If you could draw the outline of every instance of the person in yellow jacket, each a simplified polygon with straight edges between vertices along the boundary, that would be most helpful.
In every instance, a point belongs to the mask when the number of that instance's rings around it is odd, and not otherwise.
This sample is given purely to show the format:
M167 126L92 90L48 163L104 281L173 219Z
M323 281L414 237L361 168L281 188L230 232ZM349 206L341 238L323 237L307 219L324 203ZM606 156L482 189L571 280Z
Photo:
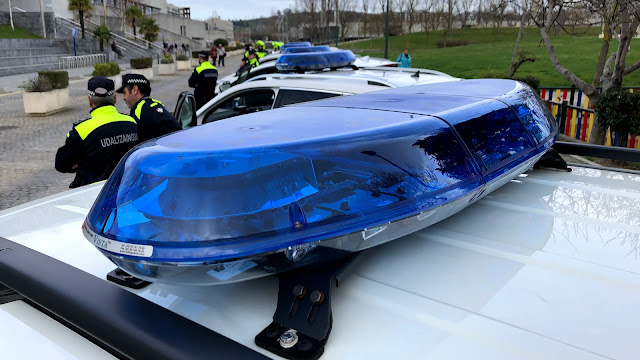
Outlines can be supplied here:
M196 108L199 109L215 96L215 91L218 74L217 68L211 64L208 60L209 55L208 52L203 50L199 52L199 66L195 68L188 82L189 87L195 88L194 93L196 104Z
M114 82L106 77L99 76L91 78L88 82L88 99L91 110L91 117L76 123L68 134L64 145L58 149L55 159L55 167L57 171L64 173L76 173L75 179L68 187L74 188L107 179L122 157L139 142L137 124L132 117L118 113L115 107L116 98Z
M257 48L256 53L256 54L258 61L263 57L268 54L265 49L265 45L263 41L259 40L256 43Z

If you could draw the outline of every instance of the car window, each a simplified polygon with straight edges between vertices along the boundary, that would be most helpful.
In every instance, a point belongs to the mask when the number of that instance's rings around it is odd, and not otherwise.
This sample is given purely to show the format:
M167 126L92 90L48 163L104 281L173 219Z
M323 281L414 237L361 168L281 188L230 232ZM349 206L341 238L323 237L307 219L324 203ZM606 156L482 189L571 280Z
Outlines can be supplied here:
M284 90L284 89L279 92L275 107L280 107L288 105L293 104L316 100L324 99L342 95L338 93L321 92L319 91L293 90Z
M193 103L195 99L191 96L186 96L179 114L178 115L178 119L181 124L183 129L186 129L192 126L193 115L195 107Z
M275 66L273 67L267 67L261 68L259 67L254 69L249 73L248 78L252 78L256 77L260 75L268 74L272 74L277 72L277 68Z
M241 93L226 99L206 113L203 123L207 123L224 119L239 115L245 114L258 111L268 110L272 108L275 98L275 92L271 89L260 89Z

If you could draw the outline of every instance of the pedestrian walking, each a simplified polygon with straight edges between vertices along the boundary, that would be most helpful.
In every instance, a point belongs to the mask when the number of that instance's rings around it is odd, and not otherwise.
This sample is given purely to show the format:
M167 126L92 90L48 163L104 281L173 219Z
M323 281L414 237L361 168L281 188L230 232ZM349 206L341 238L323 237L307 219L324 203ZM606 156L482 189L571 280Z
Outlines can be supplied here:
M396 62L400 62L400 63L399 67L404 68L410 68L412 67L411 62L411 57L409 54L409 49L408 47L404 48L404 52L400 54L396 60Z
M73 128L67 135L64 145L57 150L55 161L56 170L63 173L76 173L76 178L68 187L74 188L107 179L122 157L139 142L137 123L132 117L118 113L115 107L116 99L114 82L106 77L99 76L91 78L88 82L88 102L91 109L91 116L87 119L74 124Z
M216 45L214 44L210 50L210 58L212 65L214 65L215 66L217 61L218 55L218 51Z
M201 50L198 58L200 65L196 67L188 81L188 85L194 88L194 95L196 103L196 108L199 109L215 96L216 82L217 82L218 72L217 68L211 64L208 59L210 53L205 50Z
M123 55L121 51L118 47L116 43L116 40L114 39L111 44L111 48L113 52L117 54L119 60L120 59L124 56Z
M175 117L165 108L161 102L150 97L151 89L149 80L145 76L137 74L126 74L122 76L122 86L116 91L123 94L123 98L130 110L130 116L136 120L138 127L138 132L139 140L142 142L168 134L182 129L181 125Z
M224 60L226 56L226 52L223 45L220 43L218 46L217 53L218 51L218 66L222 65L223 67L225 66L224 61Z

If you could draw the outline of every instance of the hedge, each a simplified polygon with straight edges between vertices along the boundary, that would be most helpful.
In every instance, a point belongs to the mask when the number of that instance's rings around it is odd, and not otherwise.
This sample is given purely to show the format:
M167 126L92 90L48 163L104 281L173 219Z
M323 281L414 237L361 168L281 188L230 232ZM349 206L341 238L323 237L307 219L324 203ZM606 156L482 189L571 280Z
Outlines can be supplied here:
M191 54L192 54L192 58L196 58L196 60L199 56L199 51L192 51Z
M63 89L68 87L69 83L69 76L67 71L42 71L37 73L39 77L47 78L50 82L53 89Z
M445 48L452 47L463 46L471 44L471 42L467 40L455 39L441 39L437 41L437 48Z
M104 63L99 63L94 65L94 69L95 69L92 74L92 76L114 76L120 74L121 70L118 64L114 62L108 62Z
M177 58L175 58L179 61L184 61L189 60L188 56L186 55L184 55L180 54L182 55L177 55Z
M145 58L147 57L143 58L134 58L130 59L130 64L132 69L140 69L151 68L153 65L153 60L151 57Z
M217 38L219 39L215 39L213 43L217 48L219 44L222 43L223 47L224 47L228 46L228 42L227 40L222 38Z
M174 61L172 55L166 55L161 59L161 63L164 64L169 64L174 63Z

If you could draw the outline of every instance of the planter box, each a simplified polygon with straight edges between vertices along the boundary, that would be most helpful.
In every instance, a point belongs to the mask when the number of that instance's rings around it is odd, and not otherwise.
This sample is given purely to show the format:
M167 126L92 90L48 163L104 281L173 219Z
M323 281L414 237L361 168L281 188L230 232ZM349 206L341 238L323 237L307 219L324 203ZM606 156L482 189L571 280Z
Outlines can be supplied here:
M177 70L191 70L191 63L189 60L186 60L182 61L177 61Z
M114 83L115 89L119 89L122 84L122 77L119 73L118 75L116 75L108 77L110 79L114 81Z
M128 72L128 73L133 74L139 74L144 76L149 80L153 78L153 68L147 68L143 69L130 69Z
M69 88L59 89L46 92L23 92L23 100L25 113L35 116L46 116L63 110L70 105Z
M199 62L198 58L191 58L190 61L191 61L191 65L192 67L196 67L199 66Z
M175 74L175 64L173 63L169 64L159 64L158 69L158 73L161 75L171 75Z

